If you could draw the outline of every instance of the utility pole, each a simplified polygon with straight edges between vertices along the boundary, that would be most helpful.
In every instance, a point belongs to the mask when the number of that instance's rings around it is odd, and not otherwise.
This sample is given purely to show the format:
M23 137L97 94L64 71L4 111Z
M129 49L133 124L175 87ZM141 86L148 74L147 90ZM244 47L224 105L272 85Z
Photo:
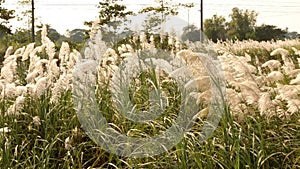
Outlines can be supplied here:
M200 39L201 43L203 39L202 35L203 33L203 0L200 0Z
M190 25L190 8L194 7L194 3L190 3L186 4L183 4L184 7L188 8L188 29Z
M35 42L35 24L34 20L35 22L34 9L35 11L34 4L34 0L31 0L31 5L32 19L32 29L31 27L32 35L32 42Z

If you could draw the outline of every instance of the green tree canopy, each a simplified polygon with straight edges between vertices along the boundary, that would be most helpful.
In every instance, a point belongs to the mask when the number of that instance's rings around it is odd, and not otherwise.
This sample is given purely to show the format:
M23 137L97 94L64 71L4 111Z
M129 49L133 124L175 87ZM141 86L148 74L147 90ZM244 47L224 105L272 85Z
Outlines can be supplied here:
M183 28L183 33L181 37L183 41L189 40L189 41L193 42L200 41L200 30L194 25L189 25Z
M118 39L117 36L121 34L128 29L126 29L126 24L124 24L127 20L127 16L135 14L131 11L128 11L126 6L121 4L122 0L104 0L100 2L99 1L98 9L100 10L99 13L99 21L98 25L99 25L102 32L103 38L104 41L111 42L115 40L113 39ZM85 22L85 25L91 26L92 25L92 21L90 22Z
M255 32L256 36L256 40L261 41L266 41L274 39L274 40L279 39L284 39L287 32L287 31L281 29L276 27L277 26L271 25L267 25L263 24L263 25L256 27Z
M226 19L222 16L212 15L214 16L210 19L206 19L204 22L204 32L208 38L210 38L212 41L217 42L217 40L225 40L226 38Z
M148 19L146 19L143 25L145 31L148 32L154 31L154 32L160 29L162 29L161 27L162 23L166 21L168 15L169 16L173 16L178 15L178 11L179 7L183 7L190 8L194 6L194 4L192 3L176 3L171 0L154 0L154 1L156 4L152 6L147 7L140 10L139 13L144 13L148 14Z
M232 14L228 15L231 17L231 21L227 23L227 30L228 38L231 39L245 40L246 39L254 39L255 37L255 29L256 19L258 14L254 11L246 10L241 10L236 7L232 9Z
M232 13L229 15L231 19L228 23L225 18L226 17L214 15L212 18L204 20L204 32L207 37L213 41L230 39L231 40L241 40L252 39L260 41L265 41L274 39L274 40L286 38L288 34L288 30L283 30L273 25L268 25L264 24L260 26L256 26L256 19L258 14L252 10L241 10L236 7L232 9Z

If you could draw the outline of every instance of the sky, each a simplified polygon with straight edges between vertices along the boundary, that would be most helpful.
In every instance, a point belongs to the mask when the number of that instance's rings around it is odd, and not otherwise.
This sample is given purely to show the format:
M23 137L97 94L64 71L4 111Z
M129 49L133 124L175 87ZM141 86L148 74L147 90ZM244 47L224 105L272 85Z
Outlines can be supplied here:
M215 14L224 16L229 20L228 14L229 15L233 7L237 7L240 9L246 9L258 11L257 23L258 25L263 24L271 24L283 29L288 28L289 31L296 31L300 33L300 0L225 0L203 0L203 13L204 19L210 18ZM36 12L35 14L38 19L38 23L49 24L60 33L63 34L68 30L72 30L78 28L86 28L83 24L84 21L91 21L96 20L99 10L96 5L102 0L35 0L36 8ZM188 3L193 2L196 6L188 10L187 8L180 8L178 17L181 19L187 24L194 24L199 27L200 23L200 0L187 0L183 2ZM125 4L129 10L137 11L152 4L154 0L145 0L141 1L135 0L123 0L123 4ZM18 0L6 0L4 6L9 9L13 9L17 11L23 10L30 7L22 7L17 4ZM22 22L14 20L12 23L13 28L22 27L29 27ZM183 3L179 0L173 0L173 1Z

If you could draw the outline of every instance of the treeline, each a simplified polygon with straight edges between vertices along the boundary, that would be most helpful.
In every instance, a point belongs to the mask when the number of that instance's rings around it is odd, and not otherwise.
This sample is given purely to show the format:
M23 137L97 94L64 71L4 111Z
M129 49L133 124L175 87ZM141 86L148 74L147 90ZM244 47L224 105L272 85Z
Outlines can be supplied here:
M296 32L290 32L286 29L280 29L273 25L263 25L257 26L257 12L250 10L241 10L238 8L233 8L230 15L230 20L226 21L225 17L215 15L211 18L204 21L204 34L210 39L215 42L219 40L244 40L251 39L259 41L266 41L271 40L299 38L299 34ZM128 10L126 6L121 4L122 0L104 0L98 3L99 14L98 12L99 23L98 24L103 33L104 38L110 39L113 38L116 33L123 34L132 31L131 28L124 29L124 21L126 21L127 17L137 13ZM29 28L28 30L19 28L13 33L9 24L11 19L15 18L15 11L6 9L3 6L4 0L0 0L0 56L3 56L6 49L10 46L22 46L32 42L31 36L32 32ZM178 8L193 8L195 4L184 4L161 0L154 0L155 4L141 9L138 13L143 13L148 15L148 17L142 24L144 33L151 33L160 31L161 27L161 23L165 21L168 15L178 15ZM52 41L57 42L58 48L62 41L68 41L71 46L80 50L83 45L84 40L88 37L87 30L78 30L78 29L70 31L70 36L68 37L59 34L56 30L49 27L49 36ZM183 28L182 40L196 41L200 40L200 31L195 25L189 25ZM40 28L39 31L35 32L36 38L35 42L39 44ZM31 1L25 0L18 0L22 3L29 5ZM85 24L91 26L92 22L86 21ZM29 15L31 11L25 11L25 15Z
M285 39L290 39L299 38L299 34L296 32L290 32L286 29L280 29L273 25L269 25L265 24L258 26L256 22L257 20L258 13L252 10L242 10L236 7L232 9L232 13L229 16L231 21L226 21L225 16L219 16L215 15L211 18L204 21L204 34L210 39L215 42L219 40L244 40L251 39L259 41L263 41ZM189 26L184 29L183 39L194 41L199 40L200 35L200 31L193 25Z

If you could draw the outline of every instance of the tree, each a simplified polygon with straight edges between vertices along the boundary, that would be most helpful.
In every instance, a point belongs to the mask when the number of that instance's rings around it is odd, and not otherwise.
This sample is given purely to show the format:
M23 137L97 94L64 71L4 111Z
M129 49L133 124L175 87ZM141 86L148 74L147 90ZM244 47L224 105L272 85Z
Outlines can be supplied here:
M204 34L210 39L214 42L217 42L219 40L225 40L226 38L226 19L222 16L212 15L214 16L210 19L206 19L204 22Z
M177 4L171 2L167 2L164 0L156 0L154 1L160 5L153 7L154 6L144 8L139 12L142 13L147 13L152 12L156 14L159 13L161 16L161 21L164 21L167 15L177 15L178 13L178 11L177 11L180 4L181 3Z
M26 24L28 24L28 27L31 27L31 41L34 42L35 42L35 32L36 34L35 30L36 24L35 25L37 18L35 16L35 0L19 0L18 3L22 6L31 6L20 13L22 13L22 18L18 18L21 20L22 20L27 16L29 18L28 21L26 19ZM29 26L30 25L32 26Z
M11 27L7 25L9 22L9 20L14 18L15 16L13 15L15 11L13 10L9 10L5 8L2 6L5 1L6 0L0 0L0 35L1 39L4 35L9 34L11 34Z
M266 41L274 39L275 40L280 39L284 39L287 32L287 31L281 29L276 27L277 26L271 25L266 25L264 24L255 28L255 39L259 41Z
M190 4L186 4L176 3L171 0L168 1L164 0L155 0L153 1L157 4L156 5L144 8L138 12L141 13L147 13L148 15L148 19L146 19L143 25L145 32L151 32L151 31L155 32L161 29L162 29L162 25L166 20L167 16L172 15L174 15L173 16L178 14L178 9L181 5L182 6L190 8L194 5Z
M189 40L189 41L193 42L200 41L200 30L194 25L189 25L183 28L183 33L181 37L183 41Z
M102 32L103 40L108 42L112 42L119 38L117 34L121 35L120 34L127 30L125 25L124 24L127 20L127 16L132 15L133 15L133 11L127 11L127 7L124 5L117 4L123 0L104 0L101 2L99 2L98 8L100 9L99 14L99 21L98 25L99 25ZM93 22L85 22L85 25L91 26Z
M300 34L297 33L299 32L292 31L294 32L289 32L288 29L284 30L288 33L285 34L285 38L290 39L295 39L300 38Z
M227 34L229 39L236 39L241 40L250 39L254 39L255 37L255 29L256 19L258 14L254 11L244 10L246 11L241 10L236 7L232 9L232 14L228 15L231 17L231 21L227 23Z

